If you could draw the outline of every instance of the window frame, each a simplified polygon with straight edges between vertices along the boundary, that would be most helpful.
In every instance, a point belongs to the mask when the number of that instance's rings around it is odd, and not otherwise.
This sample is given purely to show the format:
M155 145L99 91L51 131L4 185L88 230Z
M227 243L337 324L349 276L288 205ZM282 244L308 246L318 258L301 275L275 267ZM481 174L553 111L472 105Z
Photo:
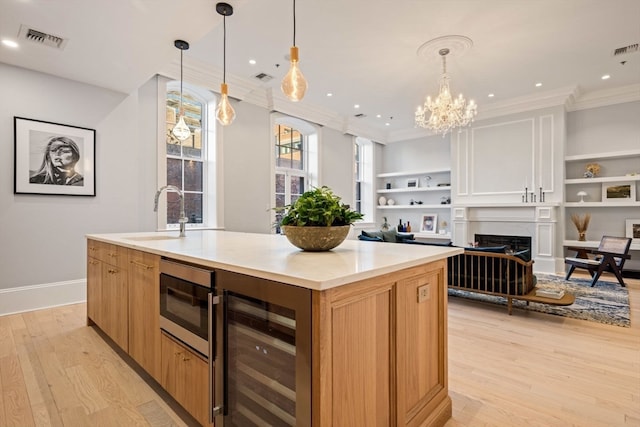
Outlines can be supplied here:
M220 156L220 152L217 123L215 117L215 107L217 103L217 96L210 91L201 87L183 82L183 93L191 96L203 104L201 132L202 152L202 171L203 176L202 191L202 223L186 223L187 229L207 229L218 228L221 216L218 201L218 194L221 194L217 178L220 173L217 160ZM160 78L158 84L158 151L157 184L159 189L167 184L167 158L190 160L187 157L168 155L166 147L166 138L167 126L166 109L169 91L180 91L180 81L167 78ZM157 217L157 231L165 231L176 230L180 227L178 223L167 224L167 192L163 190L159 199Z

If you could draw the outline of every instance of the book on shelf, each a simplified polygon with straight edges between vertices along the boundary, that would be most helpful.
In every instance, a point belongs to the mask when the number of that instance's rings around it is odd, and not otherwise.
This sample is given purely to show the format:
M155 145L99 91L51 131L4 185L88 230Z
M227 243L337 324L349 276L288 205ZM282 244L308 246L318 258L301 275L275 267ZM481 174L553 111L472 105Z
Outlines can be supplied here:
M555 299L561 299L565 294L566 293L562 290L557 290L541 289L537 289L536 292L536 296Z

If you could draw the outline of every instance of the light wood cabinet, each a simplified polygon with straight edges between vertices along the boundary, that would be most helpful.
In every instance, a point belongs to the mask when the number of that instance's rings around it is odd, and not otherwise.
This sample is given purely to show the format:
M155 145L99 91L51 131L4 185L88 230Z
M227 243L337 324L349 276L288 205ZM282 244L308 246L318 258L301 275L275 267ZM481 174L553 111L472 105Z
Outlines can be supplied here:
M161 373L160 356L161 351L159 318L160 314L159 303L159 256L141 251L130 249L128 255L129 264L128 271L128 351L132 358L155 379L159 382Z
M209 386L208 377L209 373L208 362L200 356L172 338L164 332L161 335L161 386L202 425L206 426L210 425L208 412L209 404L208 400L209 392Z
M127 249L115 245L89 240L88 244L87 287L87 309L88 323L94 322L115 342L124 350L128 351L128 285L127 262Z
M448 395L446 353L446 265L443 260L413 268L313 294L313 401L313 426L353 425L380 426L442 426L451 416L451 400Z

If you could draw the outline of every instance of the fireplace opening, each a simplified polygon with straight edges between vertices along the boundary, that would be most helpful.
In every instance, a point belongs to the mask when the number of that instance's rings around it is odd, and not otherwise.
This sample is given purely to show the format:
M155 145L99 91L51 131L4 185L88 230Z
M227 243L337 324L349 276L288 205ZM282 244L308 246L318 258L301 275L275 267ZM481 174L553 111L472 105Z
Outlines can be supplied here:
M479 247L487 247L506 246L506 249L515 252L519 252L527 249L531 252L531 237L527 236L492 235L486 234L475 234L474 236L475 242L477 242Z

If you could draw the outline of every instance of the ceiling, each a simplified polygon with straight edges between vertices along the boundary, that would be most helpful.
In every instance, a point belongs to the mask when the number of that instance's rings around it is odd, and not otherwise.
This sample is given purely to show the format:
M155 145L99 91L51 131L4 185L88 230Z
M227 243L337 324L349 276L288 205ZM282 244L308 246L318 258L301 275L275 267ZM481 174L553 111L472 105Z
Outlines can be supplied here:
M296 4L296 44L300 50L300 66L310 85L304 100L293 105L280 94L279 85L288 68L286 56L293 41L292 0L231 0L235 13L227 19L227 80L231 97L285 111L306 111L306 117L318 117L318 122L344 123L344 128L360 127L385 140L413 128L414 111L427 94L436 95L442 66L437 50L418 55L419 47L430 40L449 35L466 36L474 43L469 49L453 52L447 63L453 96L461 92L478 103L478 119L489 111L512 105L514 100L538 99L556 95L582 97L602 91L637 91L640 99L640 52L613 57L614 49L640 43L640 0L298 0ZM0 61L129 94L158 72L179 79L179 54L172 41L184 39L192 45L184 54L185 82L204 84L218 92L222 74L222 17L215 12L215 1L137 0L0 0L0 37L19 41L19 48L12 49L0 44ZM21 25L66 39L62 50L18 38ZM253 77L261 72L274 77L267 83ZM612 76L607 81L600 78L605 74Z

